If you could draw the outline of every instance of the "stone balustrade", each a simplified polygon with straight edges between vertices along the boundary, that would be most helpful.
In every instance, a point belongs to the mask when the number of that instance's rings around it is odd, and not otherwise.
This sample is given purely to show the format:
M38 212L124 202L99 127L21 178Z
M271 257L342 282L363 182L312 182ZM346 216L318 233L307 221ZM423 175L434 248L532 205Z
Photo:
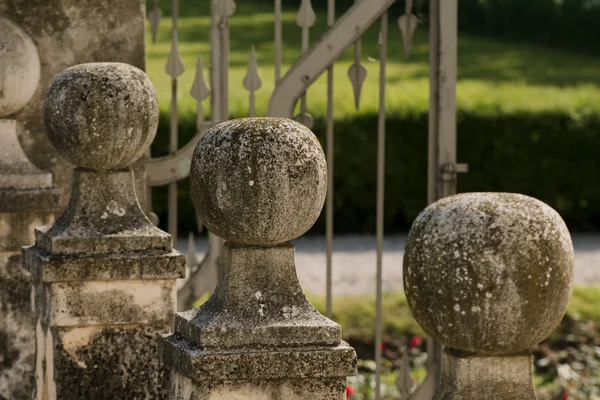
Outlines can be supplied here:
M327 182L325 158L316 137L304 126L292 120L275 118L247 118L222 123L208 131L198 143L193 158L190 176L192 198L199 217L212 232L225 239L221 274L217 288L211 298L199 308L177 314L174 334L165 337L162 348L162 356L171 373L170 398L176 400L229 399L341 400L345 398L346 376L356 373L357 363L355 351L342 340L340 326L317 312L305 297L297 279L294 260L294 248L289 241L300 236L310 228L316 220L324 203Z
M0 232L0 399L23 400L29 399L34 384L35 348L34 335L36 319L31 311L31 275L22 269L20 258L21 247L34 243L34 227L52 222L59 203L59 191L54 187L52 175L39 169L31 163L21 147L20 138L25 128L13 116L28 104L37 89L40 77L40 63L37 50L31 38L13 21L0 16Z
M158 360L158 334L170 332L176 307L176 279L185 276L185 257L173 249L171 236L155 227L143 212L136 195L134 176L130 166L146 152L155 135L158 121L158 106L155 91L147 76L134 66L118 63L77 64L55 77L47 91L44 107L44 117L49 139L59 154L75 165L71 197L67 208L54 224L36 228L36 245L22 249L24 267L33 275L36 322L36 382L35 399L166 399L167 373Z
M466 400L479 399L502 400L532 400L537 398L533 386L533 361L529 348L549 336L562 319L572 290L574 257L571 239L565 224L556 211L540 201L523 195L504 193L468 193L442 199L426 208L416 219L408 236L404 261L404 282L407 299L413 315L425 332L443 344L441 383L435 400Z
M0 303L8 318L0 319L0 352L21 343L11 366L0 371L0 398L26 399L32 391L35 399L149 399L344 400L346 377L357 372L356 352L342 339L340 326L317 312L305 297L296 275L292 240L301 236L314 224L323 206L327 184L325 157L315 136L303 125L284 118L245 118L222 123L209 130L196 145L190 173L192 199L199 217L212 233L225 239L219 283L211 298L197 309L175 314L177 298L175 280L185 275L185 257L173 249L171 236L152 225L138 202L131 165L146 152L156 133L159 109L154 89L143 71L121 63L95 63L70 67L51 81L43 108L49 140L63 158L76 165L70 202L56 222L35 229L35 245L23 248L21 259L33 282L34 319L29 314L30 277L17 268L18 247L32 242L33 225L51 222L58 197L50 176L29 163L18 142L19 124L7 118L29 100L29 86L20 86L22 92L0 90L0 138L3 142L0 168L0 279L16 284L0 286ZM548 336L563 317L573 284L573 249L569 232L559 215L544 203L523 195L504 193L467 193L442 199L426 208L415 220L407 240L404 264L404 284L409 306L424 331L445 345L437 400L497 399L536 399L530 347ZM0 85L23 76L36 76L35 48L15 24L0 24L0 40L24 45L7 49L11 64L21 65L19 70L2 69Z

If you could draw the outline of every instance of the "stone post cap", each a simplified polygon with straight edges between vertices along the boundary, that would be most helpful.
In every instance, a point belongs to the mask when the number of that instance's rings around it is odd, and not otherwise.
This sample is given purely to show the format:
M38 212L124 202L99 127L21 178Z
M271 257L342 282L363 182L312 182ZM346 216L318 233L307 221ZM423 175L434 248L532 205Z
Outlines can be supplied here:
M508 193L467 193L441 199L427 207L415 220L408 235L404 259L404 283L407 299L414 317L427 333L448 347L484 356L499 356L516 354L525 351L551 334L563 317L572 290L574 257L572 242L567 227L557 212L542 202L527 196Z
M6 117L17 112L30 101L38 86L40 75L40 62L36 47L32 40L23 29L9 19L0 16L0 118Z
M158 123L158 105L155 90L147 75L141 70L131 65L120 63L88 63L74 66L63 71L54 78L47 91L44 106L44 118L49 139L59 154L75 165L97 171L106 171L122 169L129 166L143 155L150 145L155 136Z
M317 138L309 129L297 122L283 118L243 118L222 123L209 130L198 143L193 156L190 174L192 200L199 217L211 232L229 241L253 245L271 246L297 238L307 231L317 219L324 204L327 182L325 157Z

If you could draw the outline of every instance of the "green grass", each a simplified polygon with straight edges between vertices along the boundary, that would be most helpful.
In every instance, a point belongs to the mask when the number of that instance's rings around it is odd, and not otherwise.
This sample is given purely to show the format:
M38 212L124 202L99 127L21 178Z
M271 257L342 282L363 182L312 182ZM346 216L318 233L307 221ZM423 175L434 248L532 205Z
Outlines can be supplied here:
M459 110L480 114L563 111L576 116L600 114L600 58L571 54L530 45L461 36L459 42L459 81L457 87L457 102ZM230 95L232 116L247 116L248 94L241 84L246 71L250 47L255 44L263 86L257 93L257 114L264 115L274 84L273 53L273 10L259 2L237 2L237 11L230 20L231 32L231 44ZM422 27L416 32L411 59L406 62L402 56L402 40L395 21L390 22L386 86L387 112L407 115L426 112L428 102L428 54L427 31ZM195 100L189 95L195 72L196 57L202 54L207 78L210 59L210 21L207 3L185 2L181 7L183 16L179 20L180 50L187 70L179 79L178 101L181 118L193 118L196 108ZM152 45L148 32L146 67L149 76L157 88L161 111L169 113L171 82L164 69L170 49L170 18L162 18L157 43ZM379 28L377 23L364 35L362 57L368 73L363 89L360 114L369 114L377 111L379 64L377 38ZM335 67L335 118L344 118L356 114L351 86L346 72L352 61L352 47L342 57ZM295 23L295 10L287 9L283 14L284 49L283 53L284 71L300 56L300 30ZM308 109L314 116L322 116L326 109L326 84L324 75L311 86L308 95ZM326 15L318 11L316 24L311 31L311 43L315 42L326 29ZM210 100L205 100L205 108L209 109Z

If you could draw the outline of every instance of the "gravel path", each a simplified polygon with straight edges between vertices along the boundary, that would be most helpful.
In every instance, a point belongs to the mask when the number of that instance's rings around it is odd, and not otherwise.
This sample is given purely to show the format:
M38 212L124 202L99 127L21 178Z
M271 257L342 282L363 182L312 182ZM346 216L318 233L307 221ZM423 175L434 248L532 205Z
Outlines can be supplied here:
M374 236L337 236L334 240L333 265L333 295L356 294L374 294L376 281L376 240ZM325 238L320 235L310 237L303 237L293 242L296 248L296 263L298 276L303 288L307 292L315 294L325 294L326 269ZM600 284L600 235L574 235L573 240L575 251L575 283L586 285L595 285ZM402 289L402 264L406 235L388 235L384 241L383 268L383 291L398 291ZM206 240L198 240L196 249L201 253L205 252L207 248ZM187 249L187 240L183 239L178 242L178 249L184 253ZM199 254L200 260L203 254Z

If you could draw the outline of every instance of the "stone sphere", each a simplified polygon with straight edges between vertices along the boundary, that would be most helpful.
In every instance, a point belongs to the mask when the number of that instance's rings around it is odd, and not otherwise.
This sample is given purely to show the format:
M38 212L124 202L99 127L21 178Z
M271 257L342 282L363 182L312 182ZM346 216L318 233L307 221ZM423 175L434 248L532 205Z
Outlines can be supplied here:
M155 137L158 123L158 104L154 87L145 73L136 67L121 63L91 63L77 65L65 70L55 77L48 88L44 105L44 118L49 139L59 154L77 166L99 171L117 170L129 166L144 154Z
M404 258L404 286L409 306L416 320L428 334L449 347L482 355L507 355L524 351L549 336L563 317L572 290L574 255L570 234L564 222L556 211L540 201L524 195L505 193L466 193L442 199L427 207L415 220L408 235Z
M31 100L37 89L40 77L40 65L39 56L35 45L30 37L16 24L8 19L0 16L0 118L6 117L19 111Z
M325 156L317 139L308 128L292 120L283 118L243 118L222 123L209 130L198 143L193 156L190 174L192 200L199 218L211 232L227 240L252 245L275 245L299 237L313 225L319 215L325 200L327 180Z

